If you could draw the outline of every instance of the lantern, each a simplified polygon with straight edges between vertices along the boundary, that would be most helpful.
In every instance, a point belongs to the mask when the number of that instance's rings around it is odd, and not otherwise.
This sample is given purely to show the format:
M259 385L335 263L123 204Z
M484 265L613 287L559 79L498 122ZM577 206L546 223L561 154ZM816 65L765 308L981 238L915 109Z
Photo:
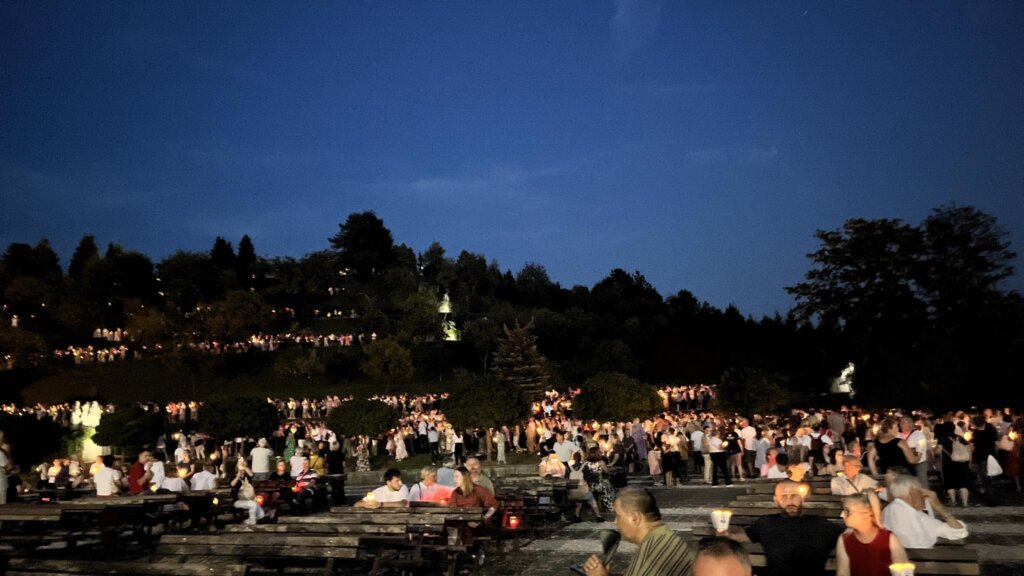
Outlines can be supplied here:
M520 527L522 520L522 511L521 506L515 504L511 505L506 504L503 514L502 522L502 526L508 529L515 530Z
M255 502L260 506L264 505L265 500L265 496L261 494L255 497Z
M219 498L215 497L212 499L212 503L214 506L218 506L219 504Z

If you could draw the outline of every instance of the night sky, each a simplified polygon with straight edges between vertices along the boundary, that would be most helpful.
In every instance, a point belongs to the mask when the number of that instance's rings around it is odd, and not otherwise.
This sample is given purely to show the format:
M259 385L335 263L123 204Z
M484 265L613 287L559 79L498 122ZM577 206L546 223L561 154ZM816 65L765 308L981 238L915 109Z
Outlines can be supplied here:
M532 260L563 285L594 284L615 267L641 271L664 296L686 289L717 306L737 305L744 314L785 313L793 302L783 289L803 278L817 228L833 229L850 217L895 217L916 224L941 203L972 204L999 218L1017 252L1024 249L1024 1L582 2L52 2L3 0L0 11L0 244L49 238L66 264L83 233L160 258L178 249L208 250L218 234L236 243L247 232L262 256L299 256L329 247L327 240L351 211L375 210L399 241L420 252L436 239L454 256L466 248L515 271ZM1020 273L1006 286L1024 290Z

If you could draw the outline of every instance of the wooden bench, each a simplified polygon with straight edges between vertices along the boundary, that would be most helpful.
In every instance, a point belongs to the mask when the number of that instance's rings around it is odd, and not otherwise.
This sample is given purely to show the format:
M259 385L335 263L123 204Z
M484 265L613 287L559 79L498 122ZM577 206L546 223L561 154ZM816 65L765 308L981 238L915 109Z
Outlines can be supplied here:
M224 560L242 564L270 567L281 570L287 567L311 567L326 574L334 573L336 561L356 561L358 557L359 535L339 535L280 533L269 536L266 532L229 532L210 534L163 534L155 551L157 558L164 562L175 560L183 562L197 562L209 564L219 568Z
M223 563L212 565L195 562L184 562L153 561L146 559L134 561L100 561L64 560L29 558L10 558L7 563L4 573L10 576L56 576L60 575L95 576L144 574L158 576L246 576L249 567L239 563Z
M455 574L459 561L468 551L466 546L447 543L447 528L459 528L463 522L481 522L484 510L480 508L397 508L363 509L345 507L337 509L330 514L279 518L277 524L261 524L253 526L228 526L226 533L260 535L264 539L274 540L284 535L311 538L350 537L358 539L357 558L370 562L369 573L377 573L384 567L410 569L444 565L448 574Z

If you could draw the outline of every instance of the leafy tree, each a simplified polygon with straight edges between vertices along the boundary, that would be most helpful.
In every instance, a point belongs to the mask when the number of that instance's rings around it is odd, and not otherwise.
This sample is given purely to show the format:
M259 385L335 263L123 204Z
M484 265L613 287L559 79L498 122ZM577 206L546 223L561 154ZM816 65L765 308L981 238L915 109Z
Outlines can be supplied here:
M286 376L296 376L308 380L321 379L325 374L327 367L326 361L318 355L318 350L312 349L297 355L293 354L278 353L274 363L275 371Z
M44 339L36 333L25 329L12 327L6 322L0 322L0 357L12 356L17 365L35 365L47 354L48 348Z
M171 324L165 315L154 307L146 308L142 306L133 306L129 312L126 327L130 334L132 341L139 345L149 348L167 342L173 333Z
M619 339L607 339L598 344L593 353L591 361L592 370L596 373L607 372L631 373L635 368L635 362L633 352L626 343Z
M762 414L780 411L788 406L794 400L785 377L749 367L732 368L723 373L717 391L716 404L722 410L733 412L749 417L756 413Z
M515 283L519 298L524 305L542 308L551 307L555 299L555 294L559 288L557 284L551 281L545 267L540 263L529 262L519 271L515 278Z
M162 260L158 266L161 288L167 300L184 312L194 311L200 303L211 302L223 298L225 291L221 275L217 274L211 260L207 254L192 252L178 251Z
M404 316L401 326L402 337L406 340L432 340L440 333L441 318L438 313L438 301L435 295L430 291L421 291L410 294L400 305Z
M490 376L475 377L465 371L460 371L456 374L450 397L444 401L443 410L447 419L459 428L493 428L517 423L529 416L531 406L518 388L502 385Z
M87 264L91 261L99 258L99 251L93 235L84 235L74 252L68 268L68 275L76 278L81 276Z
M224 440L239 437L252 437L257 438L268 435L280 422L276 408L264 399L249 397L241 397L213 401L206 403L201 410L198 428L212 437Z
M354 270L357 277L364 280L381 273L395 261L394 242L391 232L384 225L383 221L372 211L350 214L345 223L341 224L339 233L329 239L331 244L338 254L338 265L342 268Z
M63 277L59 264L59 258L52 248L48 240L42 239L33 247L25 243L14 243L10 244L0 260L0 278L4 278L5 282L19 276L26 276L39 279L51 284L57 283Z
M208 335L233 340L241 340L266 329L269 325L271 314L270 309L258 293L249 291L231 291L223 302L218 303L204 319Z
M92 439L97 444L102 446L119 447L126 453L130 454L138 452L144 447L154 442L163 432L163 417L157 412L148 411L137 405L120 405L115 408L114 412L103 415Z
M343 403L329 412L326 422L330 430L343 437L348 437L360 435L376 436L385 432L396 426L398 422L398 415L392 407L380 401L361 399L356 399Z
M573 414L585 420L612 421L629 421L637 417L644 419L663 411L663 403L655 388L636 379L620 373L600 373L586 380L579 395L573 401Z
M547 359L537 350L536 339L531 332L533 321L521 326L517 319L513 329L503 325L504 337L499 340L494 355L493 366L494 374L501 383L519 389L531 400L541 395L547 390L550 374Z
M385 391L389 390L392 384L407 381L413 376L413 368L411 354L394 339L383 339L368 344L364 348L365 359L362 364L362 370L371 378L385 384Z
M238 246L238 252L236 262L239 285L245 288L252 287L254 282L253 275L258 260L255 251L253 243L248 235L243 235Z
M237 259L232 246L230 242L226 241L223 237L217 236L210 253L210 259L214 265L223 270L234 270L237 263Z
M865 402L901 401L906 393L920 386L921 371L920 342L927 325L926 306L917 293L915 281L923 249L920 231L898 220L875 220L851 219L838 231L819 231L815 234L822 242L822 247L809 256L816 265L806 274L806 281L786 289L796 297L795 316L802 321L817 320L823 328L841 334L843 347L858 369L856 384Z

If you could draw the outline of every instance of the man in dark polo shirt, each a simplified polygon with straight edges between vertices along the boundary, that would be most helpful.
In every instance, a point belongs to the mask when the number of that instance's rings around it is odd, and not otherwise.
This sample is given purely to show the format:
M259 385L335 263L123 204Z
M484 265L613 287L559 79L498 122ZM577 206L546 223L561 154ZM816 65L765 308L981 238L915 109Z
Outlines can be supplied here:
M761 517L744 532L727 533L728 537L741 541L749 541L762 544L766 558L765 576L785 576L795 574L803 576L817 576L825 574L825 564L834 547L839 536L845 529L844 525L819 516L805 516L801 514L804 500L809 490L808 485L784 479L776 485L774 499L780 510L780 514Z

